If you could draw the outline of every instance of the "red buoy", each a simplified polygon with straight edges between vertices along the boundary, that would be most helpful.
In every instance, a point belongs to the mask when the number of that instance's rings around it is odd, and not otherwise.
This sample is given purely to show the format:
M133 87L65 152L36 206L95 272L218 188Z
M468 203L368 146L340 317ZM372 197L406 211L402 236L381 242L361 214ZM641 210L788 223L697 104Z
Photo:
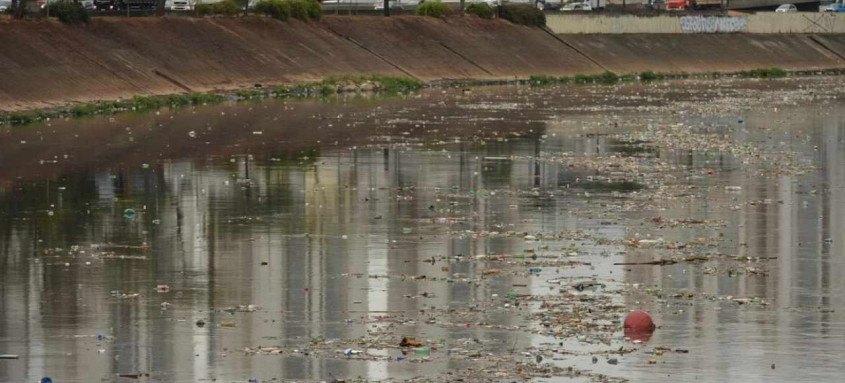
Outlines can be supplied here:
M655 325L650 315L642 310L636 310L629 313L624 320L624 328L627 330L631 330L637 332L651 332L655 329Z
M645 342L649 341L656 326L654 324L649 314L640 310L636 310L629 313L624 320L624 336L632 340Z

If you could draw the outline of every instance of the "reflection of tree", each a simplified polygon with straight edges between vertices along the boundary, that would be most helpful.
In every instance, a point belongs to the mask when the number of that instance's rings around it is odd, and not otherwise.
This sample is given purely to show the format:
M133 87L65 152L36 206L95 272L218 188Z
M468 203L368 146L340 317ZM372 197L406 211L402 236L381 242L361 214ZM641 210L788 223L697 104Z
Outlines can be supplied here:
M488 143L485 147L485 157L482 162L481 173L485 188L491 189L503 187L509 184L511 180L511 175L513 168L513 164L510 158L500 158L503 157L510 157L513 153L512 147L505 142L494 142Z
M96 205L96 190L93 182L87 175L70 177L62 177L58 180L32 181L18 183L9 188L6 193L0 193L0 228L7 236L14 229L20 229L47 243L65 244L83 236L94 221L94 217L86 212Z

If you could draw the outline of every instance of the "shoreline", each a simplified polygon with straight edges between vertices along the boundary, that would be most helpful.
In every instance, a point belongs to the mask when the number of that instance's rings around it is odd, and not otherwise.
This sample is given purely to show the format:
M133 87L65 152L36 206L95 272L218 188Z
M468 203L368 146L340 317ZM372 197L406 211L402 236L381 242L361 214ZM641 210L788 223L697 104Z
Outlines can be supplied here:
M165 109L176 110L188 107L210 106L226 102L240 102L261 99L321 99L330 97L357 94L372 94L390 96L414 93L424 88L440 88L502 86L525 86L540 87L561 85L578 86L590 85L609 86L627 83L652 83L656 81L699 80L730 78L757 79L774 79L796 77L845 76L845 68L821 70L789 71L778 68L761 68L747 71L729 72L716 72L703 74L646 72L620 75L609 71L595 75L581 74L573 76L550 76L538 75L513 80L440 80L425 83L412 78L384 76L347 76L331 77L321 81L203 92L178 93L150 96L135 96L131 98L80 103L72 103L65 106L53 108L38 108L0 113L0 126L17 127L59 119L72 119L103 115L113 115L131 112L139 113Z

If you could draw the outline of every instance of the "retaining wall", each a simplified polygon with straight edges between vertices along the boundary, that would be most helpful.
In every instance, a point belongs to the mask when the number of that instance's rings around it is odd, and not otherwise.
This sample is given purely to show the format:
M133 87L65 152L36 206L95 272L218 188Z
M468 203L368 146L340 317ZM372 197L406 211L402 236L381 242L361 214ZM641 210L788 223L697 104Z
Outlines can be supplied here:
M318 22L284 22L262 17L232 18L95 18L90 25L68 26L55 21L0 21L0 112L63 105L67 103L125 98L135 96L229 89L317 80L336 75L375 74L412 77L425 81L448 79L512 79L540 75L571 76L577 74L596 74L609 69L620 74L644 71L695 73L777 67L794 70L845 68L845 34L558 34L539 28L514 25L502 20L483 20L472 16L442 19L408 16L386 18L372 17L327 16Z
M660 34L700 33L752 33L759 34L782 33L790 34L797 33L845 33L845 14L841 13L804 12L792 13L781 13L767 12L740 16L684 16L664 15L660 16L602 15L583 15L547 14L547 25L553 32L561 34L618 34L637 33Z

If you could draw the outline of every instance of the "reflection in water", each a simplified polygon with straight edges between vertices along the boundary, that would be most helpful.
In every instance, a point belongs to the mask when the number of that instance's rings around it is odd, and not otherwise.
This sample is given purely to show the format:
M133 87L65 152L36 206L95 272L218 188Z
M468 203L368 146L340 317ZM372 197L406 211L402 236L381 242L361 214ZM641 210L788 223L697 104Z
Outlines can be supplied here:
M652 288L667 295L628 294L621 303L652 312L660 326L648 344L690 350L650 365L644 352L622 357L620 365L592 364L590 354L563 355L556 363L639 380L705 380L830 380L839 373L836 356L845 350L843 314L845 183L845 117L797 110L776 115L748 113L747 128L723 131L736 139L796 152L818 166L815 172L799 176L767 174L764 165L744 165L725 154L679 152L628 145L612 135L652 123L674 123L674 116L628 112L629 127L614 126L593 115L560 117L553 108L526 108L522 111L454 107L519 98L529 105L542 106L548 94L514 96L506 92L465 96L428 94L421 99L387 101L374 113L369 101L339 105L313 103L222 107L224 117L214 108L165 116L125 116L113 121L67 122L69 132L45 127L5 133L0 141L4 176L0 175L0 353L20 354L19 361L0 361L0 381L32 381L46 375L62 382L110 381L118 374L150 372L152 380L177 382L287 379L316 380L358 376L374 380L420 376L474 365L473 359L451 357L447 350L475 347L494 356L547 341L530 329L526 307L504 307L498 299L511 293L551 294L546 280L558 273L589 276ZM548 161L556 153L574 153L574 159L619 156L655 158L677 165L676 182L689 186L689 193L644 210L624 208L630 193L570 190L571 183L594 174L562 161ZM532 246L519 236L479 235L483 232L554 233L582 229L617 245L550 239L543 242L553 250L578 246L589 265L573 271L546 269L541 278L523 272L481 279L483 263L466 261L480 255L515 255ZM624 249L617 242L634 236L701 244L699 254L767 258L737 269L735 262L682 263L664 266L619 266L612 263L652 256L648 249ZM441 343L429 362L410 363L394 348L373 348L363 357L344 357L349 340L396 344L403 334ZM642 224L657 216L701 220L716 224L667 226ZM292 121L324 133L297 133L272 117L282 109ZM371 126L373 135L361 138L331 127ZM735 305L727 297L762 297L769 305ZM243 350L279 346L281 355L251 355ZM782 132L759 129L793 113ZM420 129L419 111L430 111L430 125ZM22 140L32 144L30 159L17 146ZM677 291L691 291L692 301L671 297ZM56 157L53 168L33 162ZM428 105L435 97L446 97L446 105ZM164 139L154 130L171 123ZM199 130L201 142L183 133ZM169 285L170 292L157 293L159 284ZM742 186L738 194L724 186ZM62 152L76 163L62 162Z

